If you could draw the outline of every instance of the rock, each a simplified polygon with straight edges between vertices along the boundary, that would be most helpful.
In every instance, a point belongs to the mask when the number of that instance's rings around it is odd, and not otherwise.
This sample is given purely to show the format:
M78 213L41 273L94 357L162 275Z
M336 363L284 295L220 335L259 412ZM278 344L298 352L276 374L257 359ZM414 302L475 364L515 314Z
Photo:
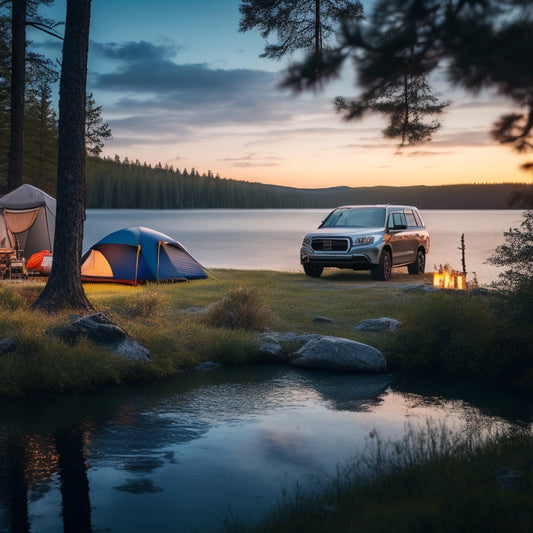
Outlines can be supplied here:
M301 367L366 372L382 372L386 370L386 360L380 351L368 345L348 339L329 336L320 336L319 338L311 339L297 351L293 355L289 362L293 365Z
M289 332L269 332L256 335L259 342L258 354L267 361L276 362L286 361L294 351L302 346L311 339L320 337L318 334L306 334L302 335Z
M80 338L86 338L98 345L104 346L118 354L132 361L151 361L149 350L139 344L128 336L126 332L112 320L110 316L102 312L79 317L74 317L68 325L62 326L47 332L60 338L69 344L73 345L79 342Z
M317 316L312 319L312 322L317 323L334 324L334 322L333 320L326 317L321 316Z
M362 331L369 331L373 332L386 331L396 331L401 324L397 320L385 317L374 319L366 319L361 321L356 325L354 329Z
M51 331L54 335L60 338L68 344L75 344L79 341L80 337L84 337L99 345L118 344L127 338L127 333L120 327L106 314L101 312L74 318L68 325L56 328Z
M4 339L0 341L0 355L3 354L11 352L16 350L18 345L18 338L16 337L10 337Z
M201 371L210 371L215 370L221 367L222 365L215 363L211 361L207 361L195 367L194 370Z
M113 351L131 361L139 361L144 362L151 361L150 353L148 349L144 347L134 340L128 337L127 338L114 347Z
M437 288L432 285L424 284L416 284L418 285L414 285L410 286L404 288L405 291L419 292L426 293L435 292L440 289Z

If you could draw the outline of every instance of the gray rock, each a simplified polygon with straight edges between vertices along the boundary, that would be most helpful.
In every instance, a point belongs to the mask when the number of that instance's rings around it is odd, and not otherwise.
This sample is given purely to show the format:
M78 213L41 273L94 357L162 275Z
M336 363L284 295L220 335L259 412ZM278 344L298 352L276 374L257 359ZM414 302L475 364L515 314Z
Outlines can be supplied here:
M401 324L397 320L385 317L374 319L366 319L361 321L356 325L354 329L362 331L369 331L373 332L386 331L396 331Z
M321 316L317 316L312 319L312 322L316 323L333 324L334 324L334 321L332 319L325 317Z
M113 351L131 361L149 362L151 359L149 350L131 338L128 337L113 348Z
M215 370L221 367L222 365L215 363L211 361L207 361L195 367L194 370L201 371L210 371Z
M52 329L47 332L53 334L69 344L74 345L82 338L86 338L96 344L103 346L120 355L132 361L150 361L150 354L149 350L139 344L128 336L126 332L112 320L110 316L102 312L89 315L73 317L72 321L67 325Z
M3 354L11 352L16 350L18 345L18 338L16 337L10 337L4 339L0 341L0 354Z
M321 336L321 337L310 340L297 351L293 355L289 362L293 365L301 367L366 372L382 372L386 370L386 360L380 351L368 345L348 339L329 336Z
M75 318L67 325L50 330L53 334L69 344L76 344L82 336L95 343L101 345L118 344L126 339L127 335L125 331L113 321L109 315L100 312Z
M306 334L302 335L289 332L269 332L256 335L259 343L258 351L259 355L268 361L277 362L281 362L287 360L294 351L302 346L311 339L320 337L318 334Z

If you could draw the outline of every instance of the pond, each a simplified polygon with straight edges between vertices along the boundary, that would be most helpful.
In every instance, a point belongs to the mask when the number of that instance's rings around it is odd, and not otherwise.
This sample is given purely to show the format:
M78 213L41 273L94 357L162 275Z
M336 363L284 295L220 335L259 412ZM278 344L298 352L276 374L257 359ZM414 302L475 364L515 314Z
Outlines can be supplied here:
M312 488L318 480L335 474L336 468L370 445L371 435L376 430L384 439L403 436L406 423L421 424L428 418L458 430L475 423L484 428L512 424L530 426L533 420L531 403L467 385L440 385L434 382L401 383L391 375L372 375L300 370L278 365L187 372L162 383L32 403L4 403L0 416L0 530L8 532L104 532L120 533L218 531L229 510L244 521L253 523L297 483L303 488Z

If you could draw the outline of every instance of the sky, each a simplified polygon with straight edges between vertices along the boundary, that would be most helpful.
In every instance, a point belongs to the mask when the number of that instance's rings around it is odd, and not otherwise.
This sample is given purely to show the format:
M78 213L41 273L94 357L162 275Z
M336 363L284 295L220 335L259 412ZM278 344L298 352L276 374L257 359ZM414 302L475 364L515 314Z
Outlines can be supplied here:
M431 185L462 183L528 182L529 176L518 168L524 159L491 140L489 133L492 124L509 104L489 94L473 97L442 86L441 99L453 101L441 117L442 126L431 143L397 151L397 142L385 140L381 133L386 123L378 116L369 116L360 121L345 122L334 110L332 102L335 95L356 96L358 91L349 65L341 78L320 91L296 95L279 87L279 82L292 58L276 61L260 57L266 43L257 30L239 33L239 0L92 0L92 6L87 91L93 95L112 131L112 139L107 141L102 155L189 170L194 168L201 174L209 172L224 178L304 188L317 188L334 186ZM61 41L29 29L32 49L49 57L61 57ZM65 21L66 0L57 0L42 14L58 21Z

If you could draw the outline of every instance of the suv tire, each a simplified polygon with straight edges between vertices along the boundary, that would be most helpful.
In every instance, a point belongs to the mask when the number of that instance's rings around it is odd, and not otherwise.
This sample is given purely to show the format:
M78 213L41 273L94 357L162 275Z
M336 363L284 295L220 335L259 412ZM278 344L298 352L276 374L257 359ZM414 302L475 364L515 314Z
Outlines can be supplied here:
M416 275L423 274L425 270L425 254L424 250L420 249L417 252L416 260L412 263L408 265L408 272L412 275Z
M319 265L308 263L304 263L303 265L305 274L312 277L320 277L323 271L323 267Z
M384 249L381 253L379 263L371 269L371 275L374 280L382 281L386 281L390 278L392 269L392 260L391 253L387 250Z

